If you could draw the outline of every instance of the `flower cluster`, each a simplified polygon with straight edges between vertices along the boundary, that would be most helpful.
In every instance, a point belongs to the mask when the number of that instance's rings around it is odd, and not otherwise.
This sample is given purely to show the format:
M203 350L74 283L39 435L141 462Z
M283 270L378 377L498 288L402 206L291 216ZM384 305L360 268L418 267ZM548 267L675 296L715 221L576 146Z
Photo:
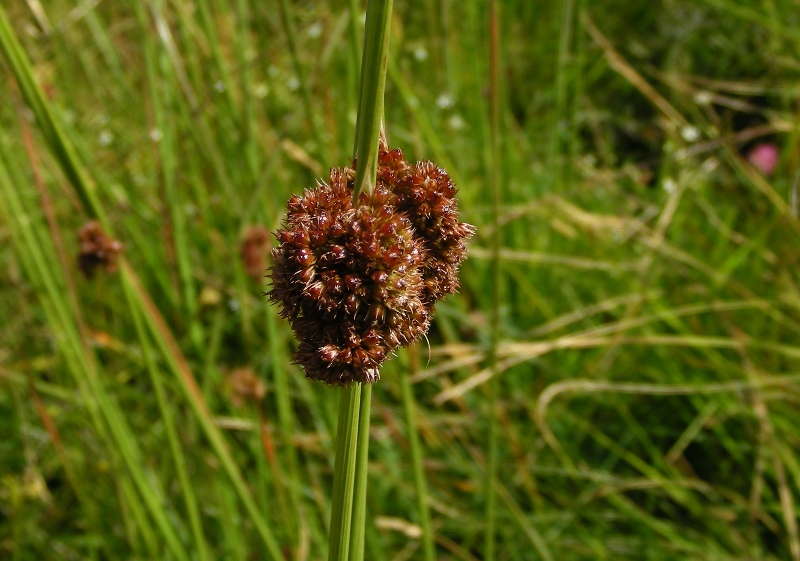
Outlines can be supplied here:
M400 150L381 150L378 165L377 185L371 193L363 193L353 202L354 168L331 169L329 181L290 199L286 223L277 233L279 245L273 251L271 300L281 305L281 315L289 321L300 343L293 359L303 367L308 377L334 385L344 385L354 382L370 383L378 380L380 364L399 347L415 342L427 332L435 302L458 289L457 271L466 254L465 241L474 234L474 227L458 221L456 191L447 173L430 162L408 165Z
M107 272L114 272L117 268L117 258L124 248L122 243L108 236L98 221L92 221L87 223L79 229L78 234L80 249L78 257L78 265L86 278L91 278L97 268L101 267Z

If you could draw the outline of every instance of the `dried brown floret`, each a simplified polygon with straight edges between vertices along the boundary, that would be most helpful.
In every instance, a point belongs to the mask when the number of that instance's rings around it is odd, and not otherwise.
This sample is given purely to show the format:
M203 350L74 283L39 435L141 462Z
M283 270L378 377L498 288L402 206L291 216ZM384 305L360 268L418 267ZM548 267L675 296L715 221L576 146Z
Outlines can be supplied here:
M262 277L266 269L266 259L269 249L269 245L270 235L268 230L262 226L251 226L245 232L240 247L240 254L245 272L250 277L255 281Z
M258 403L266 396L266 387L264 383L256 374L252 368L248 367L240 367L232 370L229 374L227 380L227 384L231 392L231 401L235 406L239 407L248 402Z
M378 380L380 364L398 348L416 341L428 331L434 301L457 289L457 268L465 255L464 241L475 231L472 227L458 222L452 185L444 172L433 167L446 182L429 170L419 173L403 159L401 152L383 150L379 161L377 185L371 194L363 193L352 203L354 169L331 170L330 181L289 200L286 224L276 234L279 244L273 251L271 300L281 305L280 314L289 321L300 343L293 359L305 369L307 377L336 385L344 385L354 382L370 383ZM424 194L436 203L446 196L446 209L438 208L423 219L411 214L420 210L411 203L400 206L409 184L421 183ZM443 232L452 227L456 232Z
M122 243L108 236L103 230L99 222L91 221L80 228L78 235L80 246L78 258L78 265L85 277L91 278L98 267L102 267L107 272L114 272L117 268L117 258L124 248Z

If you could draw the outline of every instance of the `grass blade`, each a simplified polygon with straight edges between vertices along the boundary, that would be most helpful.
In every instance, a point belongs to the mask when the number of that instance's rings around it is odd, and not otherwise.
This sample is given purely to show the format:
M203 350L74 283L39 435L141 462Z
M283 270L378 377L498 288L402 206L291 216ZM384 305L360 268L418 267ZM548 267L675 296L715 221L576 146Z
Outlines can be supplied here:
M419 361L418 352L418 346L409 347L408 354L410 366L408 376L400 376L403 406L406 422L407 438L409 443L420 527L422 531L422 541L423 553L425 561L435 561L434 537L431 527L429 509L427 503L427 488L423 463L422 449L420 444L416 419L415 402L411 382L411 378L417 374Z
M491 288L491 337L489 357L489 368L493 373L497 372L498 365L497 356L500 334L501 269L500 262L500 235L501 174L502 166L500 144L501 133L500 110L500 49L499 12L496 0L491 0L489 7L490 130L490 163L488 167L492 194L491 200L492 218L492 226L495 233L492 237ZM487 443L488 448L484 486L486 499L485 514L484 559L488 561L495 561L496 505L496 493L494 487L497 478L499 417L497 409L499 405L499 376L493 375L490 381L488 394L489 424Z

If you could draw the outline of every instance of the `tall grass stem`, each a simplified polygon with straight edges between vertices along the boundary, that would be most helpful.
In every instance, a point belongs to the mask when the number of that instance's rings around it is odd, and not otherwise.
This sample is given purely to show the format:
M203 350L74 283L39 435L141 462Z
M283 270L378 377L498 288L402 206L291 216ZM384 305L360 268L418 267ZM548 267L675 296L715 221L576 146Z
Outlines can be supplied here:
M501 274L500 263L500 214L502 170L501 158L500 73L500 39L499 20L500 16L496 0L491 0L489 7L489 97L490 123L489 138L491 153L488 169L491 188L491 209L493 234L491 244L492 263L491 274L491 336L489 358L489 367L493 374L489 383L489 415L488 448L484 487L486 495L485 514L484 561L491 561L495 560L496 520L496 484L498 463L499 385L497 353L500 335Z
M406 420L406 431L409 444L420 528L422 532L422 538L423 560L428 561L435 561L435 556L434 538L430 522L430 515L427 500L428 494L423 462L422 450L418 433L415 402L411 380L418 372L419 357L418 347L414 345L408 349L409 365L409 376L400 376L403 406Z
M364 554L364 536L366 520L366 492L371 388L356 383L342 390L340 400L334 478L334 487L329 540L329 561L360 561ZM367 4L364 45L362 61L354 152L357 164L354 197L363 192L371 192L376 182L378 151L378 139L383 119L384 96L392 6L392 0L369 0Z
M345 561L349 559L352 520L359 431L359 419L362 384L353 384L342 389L340 396L334 470L334 481L329 539L329 561Z

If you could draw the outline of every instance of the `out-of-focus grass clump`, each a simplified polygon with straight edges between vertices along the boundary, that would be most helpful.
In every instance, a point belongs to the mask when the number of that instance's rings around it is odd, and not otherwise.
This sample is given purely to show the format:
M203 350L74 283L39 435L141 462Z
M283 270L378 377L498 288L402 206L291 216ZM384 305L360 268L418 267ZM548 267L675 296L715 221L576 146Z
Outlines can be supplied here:
M402 378L410 372L437 559L483 559L484 503L496 492L497 559L800 559L796 507L800 474L800 346L797 96L800 16L792 2L549 2L501 2L501 169L491 165L487 7L477 2L396 3L385 107L388 139L412 160L432 159L448 171L459 189L461 216L478 229L461 273L461 292L438 305L428 342L386 364L373 395L366 559L420 559L420 534ZM362 16L357 2L80 2L4 2L0 128L0 559L321 559L325 556L338 390L308 383L289 358L297 343L262 294L269 287L251 270L274 240L243 246L249 234L278 227L286 200L352 157ZM498 478L486 486L492 245L501 243ZM116 270L80 275L78 230L94 218L125 247ZM497 178L503 188L499 230L492 229L489 186ZM779 155L774 170L749 161L747 155L764 143Z

